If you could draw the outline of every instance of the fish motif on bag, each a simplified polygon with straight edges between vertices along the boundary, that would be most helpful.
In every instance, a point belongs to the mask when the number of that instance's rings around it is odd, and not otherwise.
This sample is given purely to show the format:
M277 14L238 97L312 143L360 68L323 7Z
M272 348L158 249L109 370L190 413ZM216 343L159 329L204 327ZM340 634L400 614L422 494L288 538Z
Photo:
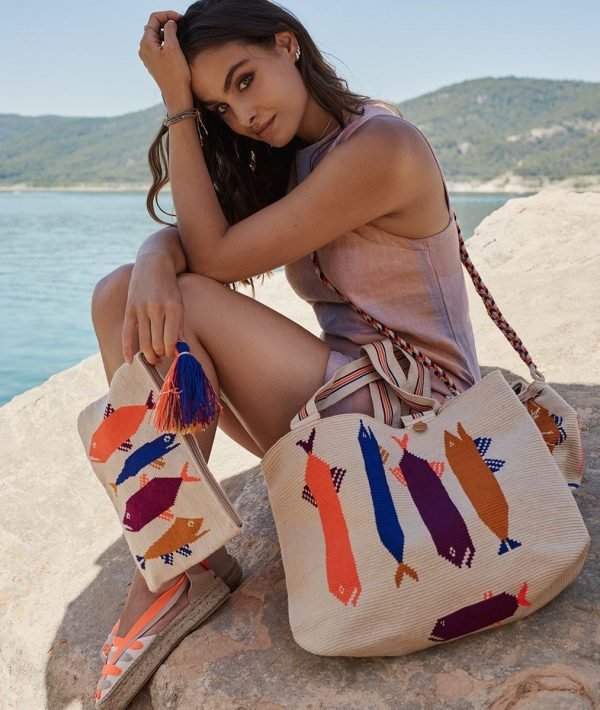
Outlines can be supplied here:
M146 476L142 473L140 489L129 498L126 503L122 523L124 528L131 532L138 532L154 519L163 516L174 504L183 482L200 482L201 479L188 474L189 462L185 462L179 477L156 477L148 481Z
M365 426L361 419L358 439L369 484L377 531L381 542L397 563L394 579L397 588L400 585L405 574L418 582L418 575L414 568L404 563L404 554L405 536L399 521L386 478L381 448L371 428Z
M563 417L552 413L536 401L534 397L527 400L525 403L526 408L539 430L550 452L553 453L554 448L564 442L567 437L566 432L563 426Z
M440 642L448 641L486 628L513 616L517 610L519 606L531 606L526 597L528 586L526 581L516 596L505 592L495 596L491 594L486 595L483 600L464 607L438 619L430 635L429 640Z
M98 463L105 463L117 450L128 451L132 448L131 438L139 429L147 411L154 409L153 391L151 389L146 403L141 405L127 405L114 409L109 402L106 406L103 419L92 435L88 455L91 462Z
M444 469L443 462L430 462L408 451L408 434L406 433L400 438L392 436L393 440L399 445L403 452L398 467L388 468L398 481L406 485L414 503L430 535L439 556L460 568L464 565L470 567L476 551L464 519L440 479Z
M173 525L157 540L153 543L143 555L136 555L136 560L143 571L148 560L161 559L166 565L173 565L175 552L187 558L193 553L189 546L211 530L200 531L205 520L201 518L175 518Z
M493 440L488 437L479 437L475 439L468 435L461 423L457 423L457 436L446 430L444 436L446 458L453 472L480 519L500 541L499 556L521 546L520 542L509 537L509 507L501 487L494 474L505 464L504 460L493 458L484 458Z
M347 525L338 495L345 472L346 471L338 467L333 467L312 452L317 430L313 428L308 439L295 442L308 454L305 469L305 484L302 495L304 499L317 507L319 514L324 537L325 549L325 564L329 592L347 606L349 602L355 607L362 589L352 549Z
M166 454L178 447L180 443L174 443L177 435L173 432L160 435L153 440L145 443L128 456L124 463L121 471L118 475L113 486L113 490L127 480L132 477L137 475L143 468L159 460Z

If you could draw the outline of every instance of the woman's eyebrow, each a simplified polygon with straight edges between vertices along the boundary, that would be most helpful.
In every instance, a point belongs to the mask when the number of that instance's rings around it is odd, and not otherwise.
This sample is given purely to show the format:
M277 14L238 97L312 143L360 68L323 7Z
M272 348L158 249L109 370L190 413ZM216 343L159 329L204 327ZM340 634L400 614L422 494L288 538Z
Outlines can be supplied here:
M249 62L249 59L246 58L235 64L230 68L225 78L224 83L224 90L226 94L229 91L233 77L237 69ZM220 103L212 99L201 102L207 106Z

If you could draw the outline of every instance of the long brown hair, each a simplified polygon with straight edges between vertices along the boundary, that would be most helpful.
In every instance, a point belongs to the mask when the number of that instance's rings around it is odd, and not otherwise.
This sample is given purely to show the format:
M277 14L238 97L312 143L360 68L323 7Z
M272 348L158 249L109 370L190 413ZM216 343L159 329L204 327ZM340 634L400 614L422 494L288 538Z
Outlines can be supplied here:
M350 91L346 82L324 58L302 23L289 11L269 0L199 0L190 6L178 21L177 36L186 60L190 63L200 51L238 39L271 50L275 44L275 33L287 30L294 33L301 49L300 59L296 63L308 91L317 103L336 119L340 127L315 151L314 160L343 129L345 121L344 111L356 115L363 115L363 104L376 102L368 97ZM291 166L296 152L305 145L297 136L281 148L272 147L264 142L233 132L216 112L208 111L194 98L195 107L199 109L208 133L208 139L204 140L203 155L224 215L230 226L286 195ZM155 205L165 214L158 202L158 193L168 182L168 129L162 125L150 148L148 159L153 178L146 200L148 212L157 222L169 225L156 214ZM241 281L254 289L252 278ZM389 105L394 112L401 115L395 106Z

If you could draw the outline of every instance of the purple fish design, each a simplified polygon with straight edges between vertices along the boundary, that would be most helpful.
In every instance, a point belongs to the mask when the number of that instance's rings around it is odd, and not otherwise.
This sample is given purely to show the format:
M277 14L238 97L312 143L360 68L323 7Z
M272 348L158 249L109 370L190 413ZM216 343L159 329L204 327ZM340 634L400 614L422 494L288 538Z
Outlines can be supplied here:
M439 555L459 568L465 565L470 568L475 551L475 547L463 517L451 499L443 484L429 462L408 451L408 436L406 433L402 438L392 437L404 451L400 462L399 469L422 519L428 530ZM398 469L389 469L396 477Z
M526 598L528 582L524 582L517 596L504 592L496 596L490 596L476 603L462 608L439 619L431 632L430 640L439 642L448 641L483 629L491 625L513 616L519 606L529 606L530 602Z
M157 477L152 479L142 487L127 500L122 524L129 532L137 532L153 520L167 511L174 503L182 483L187 482L200 482L200 478L188 475L189 462L186 462L179 477Z

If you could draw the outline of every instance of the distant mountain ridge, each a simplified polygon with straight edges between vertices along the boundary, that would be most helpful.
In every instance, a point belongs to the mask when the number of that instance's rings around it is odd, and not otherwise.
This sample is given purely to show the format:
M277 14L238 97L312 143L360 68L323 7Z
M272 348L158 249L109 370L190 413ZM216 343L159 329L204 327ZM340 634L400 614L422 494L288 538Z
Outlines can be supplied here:
M600 175L600 83L504 77L464 81L398 104L403 115L421 129L431 143L449 180L480 184L508 175L555 180ZM136 186L150 184L150 174L147 162L148 147L159 127L164 108L158 105L145 110L109 118L76 118L53 116L27 117L10 114L0 114L0 186L24 185L32 187L79 186Z
M472 80L453 85L402 103L399 107L407 119L416 124L430 140L447 176L459 180L489 180L508 172L522 177L545 176L557 180L575 176L600 174L600 83L530 79L509 77L505 78Z

